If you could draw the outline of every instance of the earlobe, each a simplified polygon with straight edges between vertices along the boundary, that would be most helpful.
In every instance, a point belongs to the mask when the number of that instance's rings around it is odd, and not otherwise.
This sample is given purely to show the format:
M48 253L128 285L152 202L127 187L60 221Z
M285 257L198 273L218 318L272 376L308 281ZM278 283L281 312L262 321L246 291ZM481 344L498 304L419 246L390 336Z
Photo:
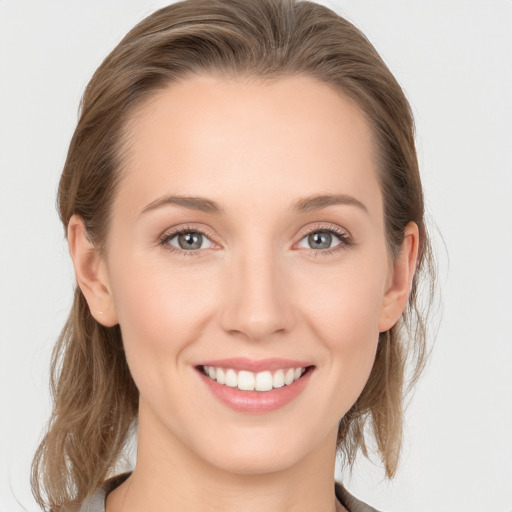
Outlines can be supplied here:
M69 248L74 267L77 283L86 299L92 315L98 322L107 327L115 326L118 322L108 278L106 264L99 251L88 238L86 229L82 219L78 215L73 215L68 224L67 232Z
M419 244L419 232L417 224L413 222L409 222L404 231L404 237L400 251L393 264L389 285L385 293L379 319L379 332L384 332L390 329L397 323L401 316L407 305L416 268Z

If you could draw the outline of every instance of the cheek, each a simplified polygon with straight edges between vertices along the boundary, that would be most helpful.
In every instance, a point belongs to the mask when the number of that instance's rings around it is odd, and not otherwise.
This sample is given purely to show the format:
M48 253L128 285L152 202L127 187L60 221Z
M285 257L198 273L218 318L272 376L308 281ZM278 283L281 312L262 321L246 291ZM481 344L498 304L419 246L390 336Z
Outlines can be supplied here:
M322 352L325 363L329 368L329 388L332 392L326 400L339 404L338 412L340 417L351 407L363 389L370 374L374 361L379 338L378 321L385 287L386 271L385 266L374 261L372 266L364 264L362 260L360 265L340 267L335 271L317 273L306 283L301 295L308 298L302 302L303 319L309 322L309 330L313 331L315 338L322 341Z
M335 269L324 269L318 272L303 273L300 295L304 298L301 306L309 312L303 316L309 318L315 328L323 333L322 338L338 345L355 346L370 335L378 336L378 324L384 293L386 274L384 266L378 263L367 264L362 261L355 265L341 265Z
M181 353L188 346L198 339L209 318L208 313L211 309L211 288L206 286L204 279L200 272L192 272L184 266L177 266L148 264L143 256L120 260L122 264L117 265L111 282L114 293L114 301L119 320L128 361L136 383L138 374L145 372L149 368L158 373L160 368L163 373L168 365L159 363L165 361L172 362L178 360Z

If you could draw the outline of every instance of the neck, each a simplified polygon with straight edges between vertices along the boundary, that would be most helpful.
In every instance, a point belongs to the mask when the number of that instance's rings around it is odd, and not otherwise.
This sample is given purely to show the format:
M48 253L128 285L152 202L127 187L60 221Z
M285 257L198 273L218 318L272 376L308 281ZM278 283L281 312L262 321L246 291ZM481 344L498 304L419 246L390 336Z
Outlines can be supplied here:
M337 510L334 493L334 474L336 431L332 432L321 445L311 450L306 456L292 464L269 472L250 473L236 472L217 467L200 458L187 446L174 437L164 428L153 421L148 421L144 413L139 416L138 455L135 470L127 481L109 495L107 502L107 512L129 512L140 510L147 512L163 512L179 510L238 512L253 512L264 510L270 512L299 512L312 511L333 512Z

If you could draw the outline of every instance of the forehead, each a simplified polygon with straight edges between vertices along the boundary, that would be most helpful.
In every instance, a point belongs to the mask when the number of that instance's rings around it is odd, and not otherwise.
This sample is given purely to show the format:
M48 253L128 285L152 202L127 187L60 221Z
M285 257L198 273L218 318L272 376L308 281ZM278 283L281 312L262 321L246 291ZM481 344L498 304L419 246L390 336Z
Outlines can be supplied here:
M359 107L341 92L308 76L294 76L268 81L214 77L209 75L200 75L186 78L156 93L135 111L127 126L127 155L120 189L125 196L130 190L136 194L127 200L142 205L155 199L155 184L164 193L200 195L223 201L228 198L235 207L237 196L245 206L248 198L284 201L286 194L297 197L319 193L349 193L370 203L369 208L381 209L371 131ZM275 190L280 190L280 197L275 197Z

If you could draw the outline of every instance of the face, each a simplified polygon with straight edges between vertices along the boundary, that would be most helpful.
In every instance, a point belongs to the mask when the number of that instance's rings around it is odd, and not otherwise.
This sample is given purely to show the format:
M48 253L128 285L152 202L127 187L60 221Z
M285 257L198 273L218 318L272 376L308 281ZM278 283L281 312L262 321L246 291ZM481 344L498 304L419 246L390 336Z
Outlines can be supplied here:
M140 393L140 437L149 432L165 445L222 469L242 473L274 471L291 466L328 446L333 452L338 422L358 398L367 380L374 361L380 331L390 328L396 320L388 309L393 267L385 240L383 206L370 130L357 106L334 89L311 78L296 76L268 83L195 76L159 92L135 113L128 126L129 151L113 206L111 226L104 258L106 280L114 317L121 327L128 363Z

